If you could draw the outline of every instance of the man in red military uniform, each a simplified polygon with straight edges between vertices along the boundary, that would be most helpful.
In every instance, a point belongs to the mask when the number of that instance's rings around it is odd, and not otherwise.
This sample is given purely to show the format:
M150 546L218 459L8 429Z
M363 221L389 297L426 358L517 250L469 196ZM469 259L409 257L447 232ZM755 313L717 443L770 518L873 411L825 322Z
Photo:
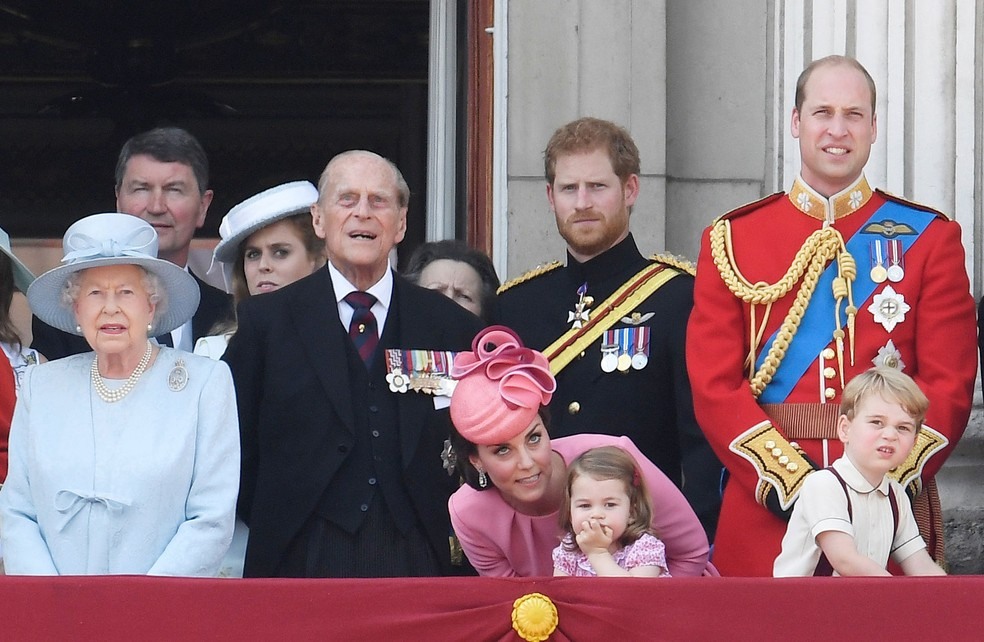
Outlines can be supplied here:
M771 575L789 514L805 476L843 455L835 428L842 388L849 379L876 364L898 368L913 377L931 401L925 424L910 458L892 473L915 498L913 506L931 554L942 561L942 522L933 478L965 429L971 405L976 368L974 303L970 295L958 225L939 213L871 189L862 173L877 133L874 83L865 69L852 58L833 56L813 62L800 76L790 128L800 145L801 171L788 194L777 194L722 216L703 234L695 288L695 305L689 324L687 355L698 421L730 475L724 495L713 560L723 575Z

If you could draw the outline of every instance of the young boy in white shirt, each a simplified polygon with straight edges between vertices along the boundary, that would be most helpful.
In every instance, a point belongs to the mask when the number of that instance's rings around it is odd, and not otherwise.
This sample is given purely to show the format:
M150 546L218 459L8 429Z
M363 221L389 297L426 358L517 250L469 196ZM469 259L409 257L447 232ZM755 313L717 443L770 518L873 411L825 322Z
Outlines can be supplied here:
M844 454L827 469L814 472L805 480L782 542L781 551L774 564L774 577L824 575L891 575L887 570L889 557L900 565L906 575L945 575L944 571L932 560L920 535L904 488L886 475L907 458L913 447L929 404L928 400L911 378L896 369L878 366L856 377L844 388L837 434L844 445Z

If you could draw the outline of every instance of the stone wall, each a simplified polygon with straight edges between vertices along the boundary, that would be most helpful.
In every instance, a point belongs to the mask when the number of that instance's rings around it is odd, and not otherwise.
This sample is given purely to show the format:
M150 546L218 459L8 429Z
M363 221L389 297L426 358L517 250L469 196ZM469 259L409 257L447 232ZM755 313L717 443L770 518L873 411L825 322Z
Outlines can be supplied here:
M973 412L965 434L937 477L943 510L946 545L946 554L950 574L984 574L984 483L984 412L980 385L978 381Z

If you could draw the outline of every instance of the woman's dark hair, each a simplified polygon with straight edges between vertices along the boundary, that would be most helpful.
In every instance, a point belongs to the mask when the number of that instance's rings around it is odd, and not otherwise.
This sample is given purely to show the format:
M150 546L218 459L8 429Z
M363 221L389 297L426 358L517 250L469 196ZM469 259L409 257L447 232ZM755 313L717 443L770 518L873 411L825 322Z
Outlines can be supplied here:
M0 341L11 345L19 350L21 346L21 341L10 315L10 310L15 289L13 267L13 263L5 253L0 252Z
M419 286L420 276L425 267L434 261L444 259L465 263L476 271L482 281L482 288L480 304L482 312L481 316L484 321L488 322L496 292L500 285L500 281L490 258L484 253L470 247L461 240L444 240L422 244L415 249L410 258L404 271L404 276Z
M466 484L477 490L482 491L495 488L490 479L486 487L481 487L478 482L478 473L469 457L477 453L477 445L467 440L459 434L456 428L452 424L450 435L450 440L455 459L455 470L459 473L461 482ZM541 406L539 410L539 416L548 435L549 434L550 424L550 415L548 406Z

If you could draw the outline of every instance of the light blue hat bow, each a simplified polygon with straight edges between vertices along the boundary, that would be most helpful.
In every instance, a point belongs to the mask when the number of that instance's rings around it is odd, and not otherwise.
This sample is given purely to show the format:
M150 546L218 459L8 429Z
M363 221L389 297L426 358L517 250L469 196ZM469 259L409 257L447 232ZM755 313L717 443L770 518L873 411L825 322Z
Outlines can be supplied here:
M94 238L83 232L74 232L64 238L64 245L65 249L71 248L60 261L64 264L72 264L78 261L96 258L131 257L137 258L150 256L156 258L158 254L158 237L155 230L149 225L145 225L136 228L123 238Z

